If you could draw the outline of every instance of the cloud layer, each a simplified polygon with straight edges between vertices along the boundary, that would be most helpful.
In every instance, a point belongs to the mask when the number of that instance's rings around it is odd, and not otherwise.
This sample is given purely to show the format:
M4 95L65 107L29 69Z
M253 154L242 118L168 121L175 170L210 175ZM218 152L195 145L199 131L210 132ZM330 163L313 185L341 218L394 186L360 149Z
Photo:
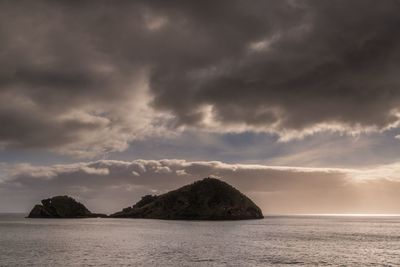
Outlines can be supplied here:
M398 73L399 66L400 4L394 0L377 1L369 0L310 1L304 0L232 1L121 1L114 3L107 1L74 1L38 1L4 1L0 3L0 119L0 135L0 145L4 147L43 148L80 156L89 156L126 149L132 140L166 133L178 126L220 132L261 131L275 133L283 140L327 130L351 133L385 129L398 125L400 97Z
M197 35L191 37L203 46L189 46L190 52L181 60L158 65L152 76L151 88L155 95L156 106L172 110L181 124L214 127L218 129L254 129L277 132L285 139L324 130L355 132L384 129L398 123L398 110L400 97L399 82L397 78L400 20L398 16L400 5L398 1L351 1L259 1L252 5L239 1L229 5L213 6L213 12L198 12L178 6L174 7L188 22L182 27ZM175 95L185 96L176 99Z
M216 161L203 161L191 162L183 160L153 160L117 161L104 160L95 162L45 166L33 166L29 164L3 165L0 169L0 211L28 211L33 204L44 198L61 194L71 195L86 203L93 211L112 212L133 204L145 194L160 194L205 177L214 176L226 181L253 198L266 214L281 213L345 213L352 212L387 213L400 212L398 191L400 187L400 182L398 178L399 164L387 165L370 170L284 167L238 164L228 164Z

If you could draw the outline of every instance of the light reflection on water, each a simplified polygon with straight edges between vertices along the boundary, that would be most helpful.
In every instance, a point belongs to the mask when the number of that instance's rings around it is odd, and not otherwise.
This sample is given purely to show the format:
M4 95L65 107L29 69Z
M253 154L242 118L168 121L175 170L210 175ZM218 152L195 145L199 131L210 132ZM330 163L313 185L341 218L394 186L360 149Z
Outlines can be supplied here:
M9 215L0 215L0 266L156 266L246 266L285 265L308 265L385 266L400 264L400 217L374 216L270 216L262 220L216 222L194 221L172 221L133 219L25 219L21 216Z

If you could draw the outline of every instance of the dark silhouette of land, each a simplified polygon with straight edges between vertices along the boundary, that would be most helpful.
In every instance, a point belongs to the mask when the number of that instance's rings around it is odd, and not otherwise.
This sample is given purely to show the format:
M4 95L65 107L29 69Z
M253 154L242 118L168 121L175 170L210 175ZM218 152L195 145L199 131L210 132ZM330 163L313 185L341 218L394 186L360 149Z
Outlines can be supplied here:
M91 213L84 205L67 196L59 196L43 200L41 205L36 205L29 214L28 218L89 218L96 217L129 218L164 219L177 220L232 220L261 219L263 216L261 209L250 199L232 186L220 180L213 178L206 178L180 188L158 196L147 195L134 205L126 208L109 216L102 214Z
M108 216L104 214L99 214L90 212L83 204L68 196L57 196L47 199L41 201L42 205L35 205L28 216L28 218L83 218L104 217Z
M140 218L163 219L192 220L230 220L259 219L263 218L261 209L247 197L236 189L228 184L215 178L206 178L191 184L180 188L162 195L156 196L147 195L134 205L114 214L109 217L122 218Z

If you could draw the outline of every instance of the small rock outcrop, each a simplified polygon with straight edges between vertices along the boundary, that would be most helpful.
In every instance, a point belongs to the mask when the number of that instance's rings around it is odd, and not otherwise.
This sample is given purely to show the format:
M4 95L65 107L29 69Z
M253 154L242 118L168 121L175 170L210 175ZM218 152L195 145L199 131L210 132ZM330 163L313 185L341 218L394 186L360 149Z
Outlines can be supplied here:
M137 218L160 219L193 220L232 220L259 219L264 218L261 209L247 197L236 189L223 181L213 178L206 178L191 184L180 188L162 195L157 196L145 195L141 200L131 207L126 208L119 212L110 215L110 217L119 218Z
M47 199L41 201L42 205L35 205L29 214L27 218L83 218L104 217L108 216L103 214L92 213L82 204L78 202L74 199L68 196L57 196Z

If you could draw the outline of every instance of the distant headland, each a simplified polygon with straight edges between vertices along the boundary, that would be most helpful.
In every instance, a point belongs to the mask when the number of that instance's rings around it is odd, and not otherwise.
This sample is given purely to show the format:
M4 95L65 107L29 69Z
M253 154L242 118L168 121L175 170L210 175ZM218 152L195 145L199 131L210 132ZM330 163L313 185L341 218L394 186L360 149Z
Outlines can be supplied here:
M59 196L48 199L42 200L42 205L36 205L29 214L27 218L89 218L96 217L129 218L164 219L175 220L234 220L257 219L263 218L262 211L252 200L230 185L222 181L215 178L206 178L180 188L158 196L147 195L134 205L126 208L109 216L102 214L92 213L82 204L67 196Z

